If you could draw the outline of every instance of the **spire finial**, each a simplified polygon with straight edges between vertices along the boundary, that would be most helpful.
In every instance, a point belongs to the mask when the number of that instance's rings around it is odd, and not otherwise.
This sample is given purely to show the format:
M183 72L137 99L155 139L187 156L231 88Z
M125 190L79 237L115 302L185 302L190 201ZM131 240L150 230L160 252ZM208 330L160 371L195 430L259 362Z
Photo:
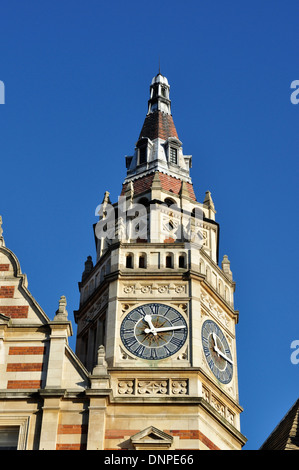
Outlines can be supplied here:
M68 313L66 309L67 302L65 296L61 296L59 302L59 307L55 315L54 321L64 320L66 321L68 317Z
M159 74L161 74L160 63L160 55L159 58Z
M0 238L1 238L3 233L2 224L2 217L0 214Z

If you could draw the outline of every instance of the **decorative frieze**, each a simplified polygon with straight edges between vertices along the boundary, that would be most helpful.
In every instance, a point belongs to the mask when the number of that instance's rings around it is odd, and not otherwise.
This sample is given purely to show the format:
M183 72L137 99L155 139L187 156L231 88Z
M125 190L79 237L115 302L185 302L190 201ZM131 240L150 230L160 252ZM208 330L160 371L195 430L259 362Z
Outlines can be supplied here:
M153 380L137 380L137 394L144 395L167 395L168 393L168 381L166 380L159 381Z
M231 324L231 320L227 314L225 312L207 293L202 290L201 293L201 301L204 306L209 310L209 312L213 313L224 326L230 328Z
M164 284L166 283L160 284L156 283L150 284L145 284L138 283L134 284L128 284L123 286L123 293L127 295L130 294L130 295L134 294L138 295L142 294L147 295L153 295L151 294L157 295L161 294L163 295L167 294L174 295L174 294L185 295L187 294L187 284L181 284L183 283L178 284L174 283Z
M224 418L231 424L234 425L235 421L235 414L224 404L210 391L206 388L202 386L202 395L205 400Z
M188 386L188 379L170 379L154 380L140 379L126 379L118 381L118 387L117 392L119 395L152 396L157 396L162 395L169 396L173 395L177 396L182 395L189 395Z

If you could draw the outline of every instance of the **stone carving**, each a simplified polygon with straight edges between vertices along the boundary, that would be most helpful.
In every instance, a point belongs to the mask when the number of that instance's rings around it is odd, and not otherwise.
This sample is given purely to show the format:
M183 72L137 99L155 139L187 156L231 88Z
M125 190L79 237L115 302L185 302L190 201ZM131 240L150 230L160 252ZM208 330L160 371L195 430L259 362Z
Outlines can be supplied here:
M146 394L157 395L161 394L163 395L167 394L168 390L168 381L164 380L165 381L139 381L137 387L137 393L140 394Z
M227 419L227 421L233 425L234 425L235 414L226 406L215 397L209 390L204 387L202 387L202 395L205 400L222 416Z
M118 394L123 395L132 395L134 392L134 381L132 380L122 380L118 382Z
M186 348L184 352L182 352L177 356L177 360L187 360L188 358L188 348Z
M185 395L187 394L188 382L187 380L173 380L172 383L172 394L177 395Z
M175 292L178 293L185 293L185 287L184 285L180 285L175 287Z
M68 317L68 313L66 309L67 302L65 296L61 296L59 302L59 307L55 314L54 321L67 321Z
M214 396L212 395L210 399L210 403L216 410L220 415L224 417L225 415L225 408L223 404Z
M163 285L158 287L158 292L161 293L168 293L169 291L169 286L167 285Z
M168 284L155 284L157 283L151 284L142 285L138 283L135 285L125 285L123 288L123 292L126 294L134 294L138 291L142 294L152 294L154 290L155 291L160 294L169 294L171 290L172 291L177 294L185 294L186 292L186 285L176 284L178 285Z
M107 375L108 371L107 370L108 365L105 359L105 348L102 344L100 347L99 345L97 356L97 363L93 370L93 375Z
M151 286L142 286L141 288L141 292L144 293L151 293L152 289L151 290Z
M121 359L126 360L136 360L136 358L132 356L131 356L128 354L120 347L120 355Z
M145 395L149 396L164 395L189 395L188 385L189 387L188 379L171 379L157 380L135 379L120 379L118 382L118 395Z
M219 306L209 295L202 291L201 294L201 300L203 304L207 308L218 318L221 323L227 327L230 327L231 322L228 316Z
M202 395L205 400L209 402L210 400L210 394L209 390L204 387L202 387Z
M233 412L232 414L232 411L228 409L226 411L226 418L233 426L234 424L234 416L235 416Z
M135 287L132 285L126 285L128 286L124 286L124 293L129 294L134 293L135 291Z

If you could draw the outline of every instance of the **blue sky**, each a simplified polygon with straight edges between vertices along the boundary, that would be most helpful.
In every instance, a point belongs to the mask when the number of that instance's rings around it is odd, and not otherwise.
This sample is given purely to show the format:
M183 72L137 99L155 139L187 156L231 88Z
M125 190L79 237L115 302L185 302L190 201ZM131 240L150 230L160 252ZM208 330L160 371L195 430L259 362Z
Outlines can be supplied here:
M299 106L291 103L291 82L299 79L298 54L298 2L292 1L177 1L148 2L140 1L56 1L11 0L0 4L0 79L5 85L5 105L0 105L0 158L1 166L0 207L6 244L17 255L28 278L30 290L50 318L54 317L60 295L66 295L70 319L78 306L79 297L78 286L86 257L94 254L93 224L96 220L94 212L107 189L115 202L125 176L125 156L132 153L146 114L150 83L159 66L171 85L172 114L185 154L193 154L192 180L198 200L203 201L206 190L211 190L220 226L220 258L228 254L236 284L235 307L240 313L237 329L237 343L240 402L244 409L241 419L241 430L249 440L244 449L257 449L297 399L299 366L291 363L291 342L299 339L298 322L298 273L299 251L298 180Z

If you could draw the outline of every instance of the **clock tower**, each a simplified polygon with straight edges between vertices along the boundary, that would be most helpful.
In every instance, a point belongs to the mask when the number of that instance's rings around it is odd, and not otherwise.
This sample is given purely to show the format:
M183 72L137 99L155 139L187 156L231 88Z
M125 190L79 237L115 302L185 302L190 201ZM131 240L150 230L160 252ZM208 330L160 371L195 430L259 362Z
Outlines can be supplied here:
M151 82L147 113L132 156L125 157L127 173L117 202L111 201L108 190L104 194L103 201L97 208L98 221L94 226L96 245L96 256L87 258L80 286L80 307L75 313L77 328L76 354L93 377L99 377L94 394L101 394L102 440L104 449L209 449L240 450L247 440L240 432L240 414L242 410L239 403L235 328L238 321L238 313L234 308L234 292L235 286L227 255L218 263L219 227L215 219L215 208L210 192L206 192L202 203L197 200L190 174L192 155L185 155L171 113L170 88L167 78L159 73Z

